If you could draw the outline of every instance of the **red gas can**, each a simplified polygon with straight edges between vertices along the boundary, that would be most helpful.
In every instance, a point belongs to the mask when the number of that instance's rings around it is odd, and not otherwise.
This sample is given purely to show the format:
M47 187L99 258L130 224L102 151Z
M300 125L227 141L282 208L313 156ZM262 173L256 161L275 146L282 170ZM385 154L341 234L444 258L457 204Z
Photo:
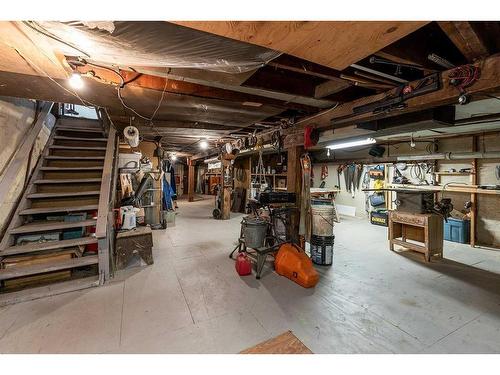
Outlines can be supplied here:
M246 253L240 252L242 253L239 253L236 259L235 266L238 275L243 276L250 275L252 272L252 264Z

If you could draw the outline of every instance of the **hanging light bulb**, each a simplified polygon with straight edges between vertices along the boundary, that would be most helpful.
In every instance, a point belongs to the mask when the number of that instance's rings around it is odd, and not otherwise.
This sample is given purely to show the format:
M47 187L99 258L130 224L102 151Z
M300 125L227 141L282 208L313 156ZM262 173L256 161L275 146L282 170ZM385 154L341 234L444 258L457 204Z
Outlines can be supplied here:
M171 157L172 162L173 161L177 160L177 155L174 153L172 153L170 159Z
M205 140L201 140L199 144L201 149L206 150L208 147L208 142Z
M327 148L327 157L330 157L330 148Z
M76 89L81 89L84 85L84 83L80 73L74 71L69 79L69 82L70 86Z

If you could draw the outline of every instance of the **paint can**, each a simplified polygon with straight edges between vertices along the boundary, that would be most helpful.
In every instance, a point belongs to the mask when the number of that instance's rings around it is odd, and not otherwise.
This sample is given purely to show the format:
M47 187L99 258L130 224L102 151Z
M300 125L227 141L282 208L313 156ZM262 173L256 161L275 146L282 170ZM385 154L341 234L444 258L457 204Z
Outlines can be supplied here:
M321 265L331 266L333 262L333 252L334 240L335 236L320 236L312 235L311 238L310 249L311 255L311 259L314 264Z

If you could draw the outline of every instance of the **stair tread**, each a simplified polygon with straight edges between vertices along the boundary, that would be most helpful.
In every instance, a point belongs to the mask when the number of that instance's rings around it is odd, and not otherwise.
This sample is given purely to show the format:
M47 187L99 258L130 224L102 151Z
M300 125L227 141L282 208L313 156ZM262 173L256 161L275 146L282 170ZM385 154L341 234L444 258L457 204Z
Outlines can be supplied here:
M102 134L104 133L103 129L95 128L96 129L81 127L77 127L79 126L73 127L65 125L59 125L61 126L56 126L56 130L67 131L79 132L88 133L97 133Z
M76 221L71 222L57 221L51 221L35 222L23 225L9 230L9 234L18 234L27 233L48 231L68 229L73 228L84 227L96 225L97 219L88 219L90 220Z
M100 178L84 178L82 179L43 179L34 181L34 184L55 184L74 183L79 183L96 182L100 182L103 180Z
M40 168L41 171L57 171L61 172L68 171L86 171L103 170L103 166L80 167L49 167L45 166Z
M48 272L67 269L90 265L98 263L98 257L99 256L95 255L83 257L70 259L70 260L54 262L50 264L38 264L30 266L18 267L13 267L5 269L0 270L0 280L10 279L25 276Z
M54 139L59 140L65 140L84 141L88 141L103 142L107 142L107 138L102 137L96 138L90 138L78 137L60 136L56 135L55 137L54 135Z
M24 245L14 246L8 247L0 252L0 256L5 256L21 254L28 253L37 252L75 246L96 243L98 238L92 237L81 237L83 238L70 239L66 240L54 241L50 241L39 243L32 243Z
M70 150L91 150L95 151L96 150L101 151L105 151L106 147L85 146L74 146L54 145L50 145L49 148L51 149Z
M99 209L97 204L95 205L73 206L63 207L59 207L37 208L30 208L23 210L18 213L21 215L30 215L48 213L63 212L86 211L90 211Z
M69 192L65 192L43 193L35 193L27 195L28 200L29 199L35 199L54 198L65 197L80 196L84 196L99 195L101 191L97 190L93 190L95 191L85 191Z
M103 160L106 158L103 156L64 156L50 155L43 158L46 160L72 160L76 161L81 160Z

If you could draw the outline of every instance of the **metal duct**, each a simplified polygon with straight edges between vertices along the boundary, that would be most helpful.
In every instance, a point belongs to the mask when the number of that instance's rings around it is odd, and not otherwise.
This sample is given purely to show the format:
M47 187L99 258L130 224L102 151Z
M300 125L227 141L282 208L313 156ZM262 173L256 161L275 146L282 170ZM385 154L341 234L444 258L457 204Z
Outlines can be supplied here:
M424 155L418 155L398 156L397 159L399 161L411 161L434 160L451 160L474 159L482 159L480 158L489 159L500 158L500 151L495 151L493 152L474 152L440 153Z

